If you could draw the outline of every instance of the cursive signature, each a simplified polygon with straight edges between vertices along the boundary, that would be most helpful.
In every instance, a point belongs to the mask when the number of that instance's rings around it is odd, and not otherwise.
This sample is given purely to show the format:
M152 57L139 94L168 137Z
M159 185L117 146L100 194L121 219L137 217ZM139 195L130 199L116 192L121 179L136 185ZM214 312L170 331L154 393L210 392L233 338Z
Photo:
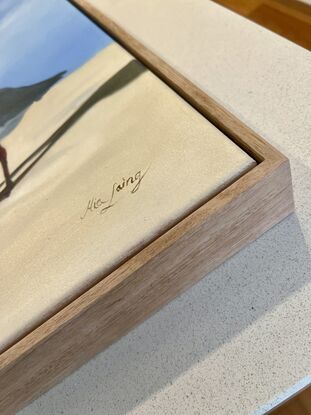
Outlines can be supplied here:
M111 188L110 196L108 199L100 197L94 196L88 200L87 205L82 216L79 216L81 220L85 219L88 213L92 213L96 212L100 214L104 214L110 209L117 203L117 195L121 192L129 191L130 195L136 193L139 189L142 181L149 169L149 166L144 172L141 170L137 171L134 175L130 175L122 178L119 182L114 182Z

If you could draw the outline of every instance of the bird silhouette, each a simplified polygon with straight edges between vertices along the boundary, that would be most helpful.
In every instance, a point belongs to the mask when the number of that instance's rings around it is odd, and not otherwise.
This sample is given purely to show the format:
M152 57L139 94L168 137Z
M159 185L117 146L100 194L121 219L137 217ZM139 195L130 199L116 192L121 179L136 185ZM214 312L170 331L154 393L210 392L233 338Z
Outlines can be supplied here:
M6 189L0 193L0 201L9 195L14 187L50 149L69 129L95 105L102 100L115 93L126 86L137 78L146 71L146 67L136 60L132 60L117 72L110 78L96 89L93 93L61 126L57 128L55 132L31 154L10 174L7 167L7 156L4 148L0 146L0 156L3 169L6 179ZM11 177L16 175L19 173L18 177L12 181ZM27 164L27 168L21 173L21 171Z
M66 71L62 71L47 79L31 85L19 87L9 87L0 89L0 140L6 136L18 125L26 111L34 102L40 100L45 93L65 75ZM0 160L6 184L6 194L9 195L12 188L13 184L9 171L7 157L7 151L0 143Z

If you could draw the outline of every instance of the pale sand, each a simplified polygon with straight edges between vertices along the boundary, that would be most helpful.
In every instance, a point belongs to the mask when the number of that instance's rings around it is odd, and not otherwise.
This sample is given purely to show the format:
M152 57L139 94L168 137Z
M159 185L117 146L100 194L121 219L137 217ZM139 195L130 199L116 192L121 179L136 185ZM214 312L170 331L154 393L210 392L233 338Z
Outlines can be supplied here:
M4 348L92 283L99 276L147 242L162 229L177 221L181 217L251 168L255 162L153 75L149 72L145 72L134 81L92 107L50 150L12 192L12 196L0 203L0 348ZM11 167L19 163L18 154L14 155L13 143L30 152L51 135L85 100L95 90L129 62L132 58L117 45L111 45L77 71L59 83L29 109L21 123L4 142L9 151ZM137 192L131 193L135 184L115 193L113 201L117 203L103 215L91 211L81 220L90 198L110 199L114 182L118 183L139 171L143 173L148 169Z

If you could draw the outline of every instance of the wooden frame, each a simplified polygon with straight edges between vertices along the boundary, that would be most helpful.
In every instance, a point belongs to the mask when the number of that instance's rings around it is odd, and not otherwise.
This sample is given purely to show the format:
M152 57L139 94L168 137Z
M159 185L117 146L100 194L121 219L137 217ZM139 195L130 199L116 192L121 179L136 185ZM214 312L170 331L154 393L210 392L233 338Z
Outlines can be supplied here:
M257 166L151 243L61 310L0 355L0 413L5 415L14 413L54 385L97 353L115 341L235 253L292 212L294 208L289 161L279 152L237 119L206 94L127 33L115 23L91 6L84 0L71 0L99 24L133 55L155 73L258 162Z

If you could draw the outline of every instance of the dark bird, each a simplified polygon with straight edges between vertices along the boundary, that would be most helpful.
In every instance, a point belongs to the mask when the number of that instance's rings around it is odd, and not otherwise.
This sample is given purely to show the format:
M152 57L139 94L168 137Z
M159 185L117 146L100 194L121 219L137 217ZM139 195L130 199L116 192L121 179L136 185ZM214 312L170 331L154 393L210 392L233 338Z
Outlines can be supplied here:
M34 102L40 100L45 93L57 82L63 77L66 71L62 71L54 76L35 84L21 87L9 87L0 89L0 140L7 135L18 125L26 111ZM0 159L6 183L6 188L9 194L12 185L12 181L10 177L7 160L7 153L4 147L0 145Z
M60 138L82 117L95 105L102 100L123 88L133 81L146 71L146 68L139 62L135 60L132 60L117 72L96 90L60 127L44 142L18 166L10 175L7 166L5 149L0 146L0 157L4 173L6 177L6 184L5 195L0 193L0 201L9 195L14 186L18 183ZM28 165L26 169L22 172L20 170ZM11 177L16 177L13 183ZM15 176L19 173L18 177Z

